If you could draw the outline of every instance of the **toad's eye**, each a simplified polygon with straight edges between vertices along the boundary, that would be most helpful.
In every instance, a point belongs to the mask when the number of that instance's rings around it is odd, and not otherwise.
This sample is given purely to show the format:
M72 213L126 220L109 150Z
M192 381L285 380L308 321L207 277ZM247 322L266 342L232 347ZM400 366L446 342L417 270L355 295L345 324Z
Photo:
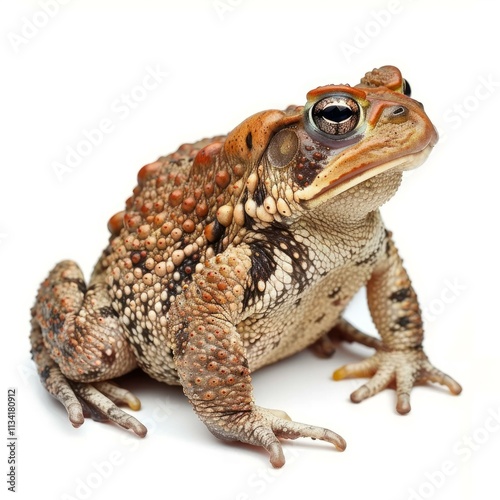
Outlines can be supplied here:
M345 96L330 96L319 101L312 107L311 114L311 118L318 129L325 133L330 135L341 136L352 132L358 124L360 117L360 110L359 106L355 100Z
M411 96L411 87L409 83L406 79L403 79L403 94L409 97Z

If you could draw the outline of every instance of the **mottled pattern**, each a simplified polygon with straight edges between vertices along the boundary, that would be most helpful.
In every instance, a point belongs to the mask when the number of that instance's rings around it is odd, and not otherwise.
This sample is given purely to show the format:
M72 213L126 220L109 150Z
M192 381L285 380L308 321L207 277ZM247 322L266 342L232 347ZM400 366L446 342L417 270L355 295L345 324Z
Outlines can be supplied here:
M219 437L266 447L276 468L285 463L278 438L310 437L329 441L342 451L346 442L332 431L291 421L286 414L254 405L251 372L310 346L320 356L332 355L340 340L360 342L377 350L368 360L338 369L333 377L364 376L373 377L351 396L356 403L392 384L397 388L397 409L401 414L410 411L409 394L414 384L429 381L442 383L457 395L461 386L430 364L422 349L423 331L418 301L389 232L385 229L377 209L397 192L403 171L423 163L438 137L422 106L404 93L409 88L396 68L386 67L368 73L358 86L330 85L310 91L306 105L262 112L248 118L227 135L182 146L176 152L140 169L138 183L124 209L109 220L110 240L87 286L77 265L70 261L58 263L41 286L32 313L32 351L43 385L66 406L72 425L79 426L87 415L97 420L109 419L143 436L147 429L117 406L125 403L135 410L141 405L135 396L109 381L138 367L166 384L180 384L201 420ZM340 317L353 295L364 285L367 289L369 307L381 340L364 335Z

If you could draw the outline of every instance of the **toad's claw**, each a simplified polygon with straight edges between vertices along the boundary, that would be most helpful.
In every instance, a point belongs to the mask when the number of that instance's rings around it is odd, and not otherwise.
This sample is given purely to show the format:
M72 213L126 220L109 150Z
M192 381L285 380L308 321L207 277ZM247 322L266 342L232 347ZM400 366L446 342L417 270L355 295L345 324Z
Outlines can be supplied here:
M126 404L131 409L135 411L140 410L141 406L140 400L133 394L129 391L120 387L114 383L110 382L97 382L93 384L96 389L100 392L106 396L114 403L118 405Z
M397 399L396 410L401 414L406 414L411 410L410 401L410 392L415 385L433 382L446 386L452 394L457 395L463 390L456 381L433 366L421 348L411 350L399 351L380 351L363 361L346 365L335 371L333 375L334 380L341 380L345 378L362 377L372 377L369 381L351 394L351 401L358 403L374 395L388 387L395 387L397 392Z
M136 410L140 409L140 401L130 392L110 382L94 382L93 384L71 381L64 376L56 365L52 364L47 370L47 375L44 379L49 392L63 404L68 414L69 420L74 427L80 427L84 422L86 416L100 422L112 421L125 428L131 430L140 437L144 437L147 432L146 427L133 417L121 410L117 405L126 403L131 409Z
M119 404L126 403L133 409L140 408L140 401L128 391L120 388L108 382L104 382L91 384L72 382L71 384L76 396L81 402L85 406L89 409L91 418L98 421L111 421L126 429L129 429L142 438L147 434L147 428L139 421L119 408L115 403ZM69 418L73 424L72 416L70 413Z
M220 418L216 424L211 423L207 426L217 437L228 440L236 440L265 448L270 455L270 461L273 467L278 468L284 466L285 460L281 444L278 438L293 439L304 437L326 441L332 444L341 452L346 448L346 442L342 437L330 430L288 420L289 416L280 411L267 409L256 406L252 411L226 415Z

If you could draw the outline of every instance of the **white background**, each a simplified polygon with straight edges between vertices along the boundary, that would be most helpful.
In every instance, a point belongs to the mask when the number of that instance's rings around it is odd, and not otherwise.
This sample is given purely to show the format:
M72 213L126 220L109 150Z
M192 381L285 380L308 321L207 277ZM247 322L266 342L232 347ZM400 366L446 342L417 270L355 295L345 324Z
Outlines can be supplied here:
M0 24L1 78L0 316L2 339L2 406L6 412L7 386L18 389L18 498L197 498L211 500L286 498L382 498L391 500L487 498L481 492L497 492L500 443L498 244L498 116L500 87L498 10L496 1L383 0L368 2L230 0L104 2L72 0L44 14L43 1L3 4ZM29 357L29 313L38 285L58 260L76 259L88 275L108 238L106 223L131 193L139 168L185 143L228 131L255 111L304 103L307 90L329 83L356 83L365 72L386 63L400 67L443 137L424 166L407 174L400 192L383 210L426 312L426 349L433 363L462 382L465 392L457 398L437 387L418 387L412 394L412 413L404 418L396 414L393 390L354 406L347 397L362 381L331 382L330 373L345 362L358 360L369 352L348 346L330 360L318 360L308 351L253 375L257 404L285 410L296 420L329 427L347 439L347 450L340 454L327 444L303 440L283 443L287 464L279 471L272 470L266 453L252 447L226 444L216 439L200 423L179 388L164 386L139 375L124 381L144 402L136 416L150 428L143 441L112 425L88 421L78 430L72 429L61 406L41 388ZM79 164L58 178L52 165L64 162L69 148L76 148L104 119L110 129ZM359 326L373 332L362 294L349 310L349 317ZM160 81L153 90L137 90L149 70L156 69ZM0 452L1 490L6 491L7 451ZM127 93L139 99L125 106Z

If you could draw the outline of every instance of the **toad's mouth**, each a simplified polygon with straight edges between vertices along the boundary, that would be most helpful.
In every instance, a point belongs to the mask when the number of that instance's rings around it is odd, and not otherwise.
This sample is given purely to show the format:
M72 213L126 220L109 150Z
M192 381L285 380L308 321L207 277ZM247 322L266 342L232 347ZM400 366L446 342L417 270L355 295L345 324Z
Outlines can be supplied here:
M319 173L310 185L296 193L296 195L300 201L305 201L311 207L323 202L325 198L332 198L365 181L382 173L392 170L405 171L410 170L419 166L426 160L432 150L433 144L429 144L423 150L399 157L384 163L371 162L359 165L355 168L349 171L339 174L338 162L334 161Z

